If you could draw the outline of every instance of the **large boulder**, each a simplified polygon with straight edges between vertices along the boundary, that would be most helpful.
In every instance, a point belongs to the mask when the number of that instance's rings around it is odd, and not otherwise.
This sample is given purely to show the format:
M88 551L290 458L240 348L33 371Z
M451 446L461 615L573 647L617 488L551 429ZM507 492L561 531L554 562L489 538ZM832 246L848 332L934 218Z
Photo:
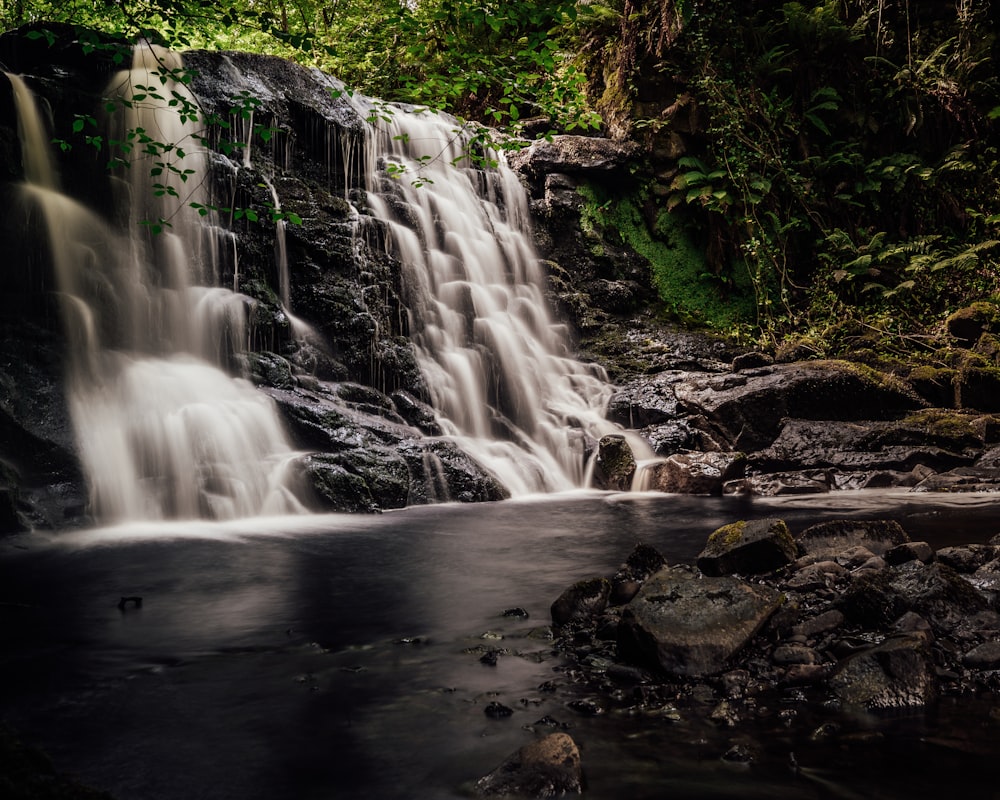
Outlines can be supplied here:
M748 583L731 577L706 578L685 567L669 567L651 576L630 603L623 610L618 632L618 649L621 657L673 675L704 676L721 673L728 668L731 660L751 639L781 604L781 594L773 589Z
M775 365L728 375L693 377L672 387L675 396L687 414L701 414L715 427L727 431L729 440L735 449L749 451L767 447L776 439L785 418L821 420L891 419L923 406L923 401L909 388L874 371L841 361L818 361Z
M924 564L912 561L898 567L884 570L858 579L845 593L842 600L842 610L851 622L877 629L887 629L907 612L913 612L928 620L936 636L952 636L979 613L988 610L989 604L985 596L951 568L941 563Z
M621 491L630 491L637 467L637 462L633 451L625 436L621 434L610 434L602 437L598 444L598 450L594 465L592 484L594 488Z
M510 155L508 159L512 167L533 180L554 173L581 174L613 172L622 168L640 152L639 145L635 142L574 135L556 135L547 140L538 140L528 147Z

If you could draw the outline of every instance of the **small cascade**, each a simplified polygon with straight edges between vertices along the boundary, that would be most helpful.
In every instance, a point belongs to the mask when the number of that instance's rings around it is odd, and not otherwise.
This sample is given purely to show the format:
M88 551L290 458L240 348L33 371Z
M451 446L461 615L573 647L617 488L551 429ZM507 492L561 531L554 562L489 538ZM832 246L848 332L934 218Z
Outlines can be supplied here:
M586 454L601 435L618 430L603 417L612 390L601 367L581 363L571 356L566 329L551 318L543 293L545 276L528 238L529 217L525 192L500 155L488 151L481 155L500 162L496 168L480 169L469 165L465 149L469 144L455 120L446 116L389 109L356 95L351 99L362 117L374 121L363 158L368 203L372 214L388 228L388 249L404 266L410 328L426 383L442 426L472 456L494 472L513 494L566 490L584 485Z
M195 103L185 87L169 79L169 70L180 66L179 58L154 47L136 47L133 65L115 76L107 92L125 101L109 122L109 136L121 139L140 128L157 145L141 154L136 146L133 163L113 185L121 192L128 219L119 229L61 191L34 100L22 78L10 76L17 104L25 165L24 196L45 219L69 348L68 389L70 410L90 488L94 513L104 521L199 517L222 518L302 510L284 477L293 457L271 400L226 371L247 348L249 298L217 286L227 239L209 216L203 220L188 203L208 204L201 184L208 175L208 163L193 136L193 122L182 120L176 109L151 97L155 93ZM149 223L164 229L152 234Z

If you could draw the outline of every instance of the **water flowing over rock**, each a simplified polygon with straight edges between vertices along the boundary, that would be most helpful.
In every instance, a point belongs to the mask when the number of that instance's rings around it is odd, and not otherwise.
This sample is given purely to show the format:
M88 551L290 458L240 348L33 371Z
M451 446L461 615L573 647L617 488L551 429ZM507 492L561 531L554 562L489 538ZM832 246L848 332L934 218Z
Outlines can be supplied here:
M103 520L282 513L310 508L375 510L410 502L487 499L581 486L596 440L619 429L602 417L611 391L602 368L574 359L566 329L553 318L543 294L544 273L532 246L526 194L499 154L472 140L454 118L353 95L331 77L275 58L236 53L190 52L182 57L146 47L136 48L132 68L117 70L108 52L86 57L71 30L60 30L52 49L12 31L0 43L4 64L26 75L10 77L20 128L9 142L22 168L11 171L31 223L27 237L48 237L40 256L27 245L14 248L18 269L2 278L9 298L24 298L13 318L36 319L58 296L62 323L45 323L67 341L66 400L75 433L66 459L87 474L90 513ZM112 174L69 153L100 142L121 142ZM30 456L5 447L0 456L11 462L12 476L38 472ZM22 518L41 490L18 491L8 493ZM341 384L370 387L365 401L345 400ZM49 139L66 133L65 151L52 150ZM369 453L381 452L392 469L375 466ZM60 376L45 377L59 395Z

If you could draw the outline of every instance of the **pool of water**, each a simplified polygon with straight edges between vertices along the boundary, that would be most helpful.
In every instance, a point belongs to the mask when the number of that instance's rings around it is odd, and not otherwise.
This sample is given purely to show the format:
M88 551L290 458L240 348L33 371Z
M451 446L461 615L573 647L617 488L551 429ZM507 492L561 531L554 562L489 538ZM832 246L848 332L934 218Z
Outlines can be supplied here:
M758 752L753 763L736 765L719 758L739 737L694 713L677 720L614 713L585 718L567 705L580 691L566 680L548 633L549 605L567 585L584 576L613 573L638 541L654 545L673 563L692 562L714 528L741 518L780 515L795 532L820 519L896 517L912 536L936 545L985 541L1000 530L1000 499L993 495L952 497L860 492L809 498L763 500L585 493L494 504L429 506L372 516L339 515L144 526L19 536L0 542L0 618L5 642L0 654L0 717L50 754L58 768L123 800L298 798L454 799L467 796L471 785L531 738L545 714L563 723L580 746L590 798L856 797L940 797L960 776L984 796L995 796L990 769L998 753L990 699L942 702L933 708L905 714L841 718L836 746L804 735L816 721L764 714L751 732ZM514 709L506 719L492 719L483 711L494 700ZM496 667L481 664L483 647L506 648ZM118 605L125 596L142 596L141 607ZM528 612L528 618L502 615L515 606Z

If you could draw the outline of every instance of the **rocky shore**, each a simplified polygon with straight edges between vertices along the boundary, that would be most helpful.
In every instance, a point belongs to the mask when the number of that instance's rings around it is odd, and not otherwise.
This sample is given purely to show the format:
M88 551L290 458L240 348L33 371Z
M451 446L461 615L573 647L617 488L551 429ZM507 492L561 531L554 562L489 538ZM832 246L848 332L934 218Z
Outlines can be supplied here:
M762 732L779 728L789 751L789 769L797 769L794 751L819 742L829 746L877 746L884 737L878 720L909 711L932 712L940 703L961 698L974 700L980 718L968 717L969 731L992 729L1000 716L996 700L1000 684L1000 536L989 542L933 549L927 543L913 541L897 521L836 520L814 524L793 533L782 519L773 518L728 524L711 534L695 564L670 564L653 548L640 543L613 575L598 575L576 582L553 601L551 611L556 647L568 663L564 674L578 698L568 704L577 715L634 717L636 727L704 722L729 733L727 748L714 756L738 764L751 764L763 749ZM501 770L504 787L540 797L581 791L578 771L562 772L564 783L538 791L539 769L519 761L519 785L509 760ZM494 796L501 779L495 773L478 784L482 796ZM550 771L563 761L556 756L545 769ZM570 753L571 737L557 752ZM950 735L931 729L928 737Z

